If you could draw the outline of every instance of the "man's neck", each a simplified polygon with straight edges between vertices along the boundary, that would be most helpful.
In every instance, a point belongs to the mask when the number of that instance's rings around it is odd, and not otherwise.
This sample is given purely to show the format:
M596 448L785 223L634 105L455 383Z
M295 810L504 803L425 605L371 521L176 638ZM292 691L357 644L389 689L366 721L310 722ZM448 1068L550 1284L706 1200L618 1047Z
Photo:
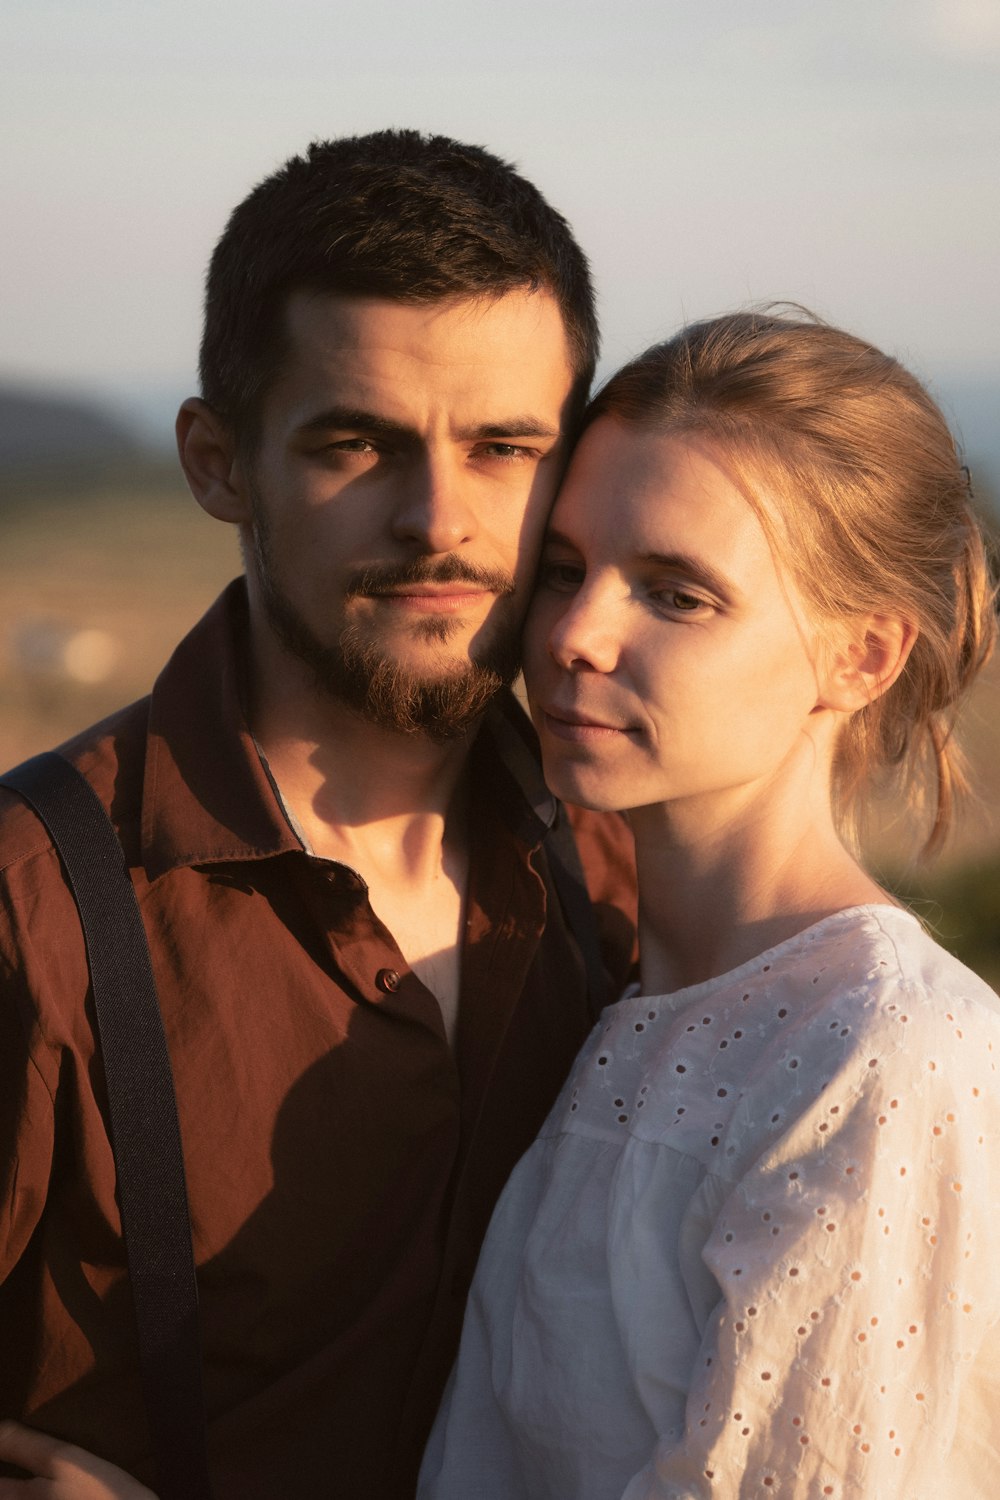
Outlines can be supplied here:
M428 841L440 849L446 824L453 823L474 733L440 744L424 734L405 735L370 723L344 705L312 695L264 691L257 692L251 710L251 725L283 800L314 854L344 860L353 849L399 843L399 857L419 867Z
M293 677L273 686L259 683L250 710L251 725L283 804L311 854L347 864L367 882L371 908L388 930L407 963L438 1000L446 1035L453 1041L457 1019L469 854L468 849L466 768L475 733L441 744L421 734L406 735L373 725L348 708L302 688Z

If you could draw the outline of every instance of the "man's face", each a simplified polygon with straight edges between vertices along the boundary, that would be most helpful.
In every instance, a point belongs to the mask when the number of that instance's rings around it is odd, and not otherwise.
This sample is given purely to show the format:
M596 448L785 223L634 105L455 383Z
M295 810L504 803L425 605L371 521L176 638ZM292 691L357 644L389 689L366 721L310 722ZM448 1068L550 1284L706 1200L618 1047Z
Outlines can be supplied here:
M245 480L254 515L245 535L253 622L293 662L306 665L319 688L388 728L463 733L501 683L517 671L517 643L542 535L564 460L563 422L573 377L562 316L550 294L515 291L493 301L450 301L416 307L382 299L293 294L288 309L289 354L262 405L260 442Z

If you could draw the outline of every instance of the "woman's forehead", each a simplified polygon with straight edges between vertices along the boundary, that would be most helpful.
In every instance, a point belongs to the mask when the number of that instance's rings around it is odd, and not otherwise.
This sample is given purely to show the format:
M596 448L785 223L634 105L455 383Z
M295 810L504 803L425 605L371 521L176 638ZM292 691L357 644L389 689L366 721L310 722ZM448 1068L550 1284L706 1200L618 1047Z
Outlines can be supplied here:
M589 538L604 531L630 545L641 535L653 546L658 539L674 541L673 533L679 528L697 533L729 528L743 537L758 536L763 544L763 532L757 512L729 464L723 448L700 434L666 432L628 424L607 416L589 428L576 449L553 512L552 526L555 531L578 525Z

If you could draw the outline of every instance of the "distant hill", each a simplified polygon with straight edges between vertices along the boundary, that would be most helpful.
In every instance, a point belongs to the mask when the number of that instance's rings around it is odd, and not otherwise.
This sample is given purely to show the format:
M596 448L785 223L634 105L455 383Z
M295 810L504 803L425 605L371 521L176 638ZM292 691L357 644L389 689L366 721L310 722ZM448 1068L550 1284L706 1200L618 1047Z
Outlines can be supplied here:
M101 396L74 395L22 386L10 379L0 379L0 474L15 471L23 478L38 470L41 477L63 475L68 481L74 473L151 464L174 466L173 422L179 402L189 389L180 381L171 389L137 385L108 387L106 403ZM985 508L1000 517L1000 374L947 372L929 383L958 436L972 471L974 490ZM603 368L601 379L611 372Z
M20 470L82 464L89 466L115 464L138 457L144 446L128 422L105 410L99 402L84 398L32 390L11 384L0 384L0 469Z

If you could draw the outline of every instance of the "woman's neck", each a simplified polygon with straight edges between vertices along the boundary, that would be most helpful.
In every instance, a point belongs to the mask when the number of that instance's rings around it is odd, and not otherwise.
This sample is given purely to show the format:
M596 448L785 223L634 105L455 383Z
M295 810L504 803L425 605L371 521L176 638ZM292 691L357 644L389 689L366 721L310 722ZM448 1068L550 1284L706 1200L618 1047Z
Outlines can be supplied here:
M830 914L854 905L891 900L843 845L835 829L825 783L820 796L806 778L790 777L782 786L736 792L682 805L670 803L634 810L630 815L635 836L639 892L640 982L645 993L666 993L723 974Z

